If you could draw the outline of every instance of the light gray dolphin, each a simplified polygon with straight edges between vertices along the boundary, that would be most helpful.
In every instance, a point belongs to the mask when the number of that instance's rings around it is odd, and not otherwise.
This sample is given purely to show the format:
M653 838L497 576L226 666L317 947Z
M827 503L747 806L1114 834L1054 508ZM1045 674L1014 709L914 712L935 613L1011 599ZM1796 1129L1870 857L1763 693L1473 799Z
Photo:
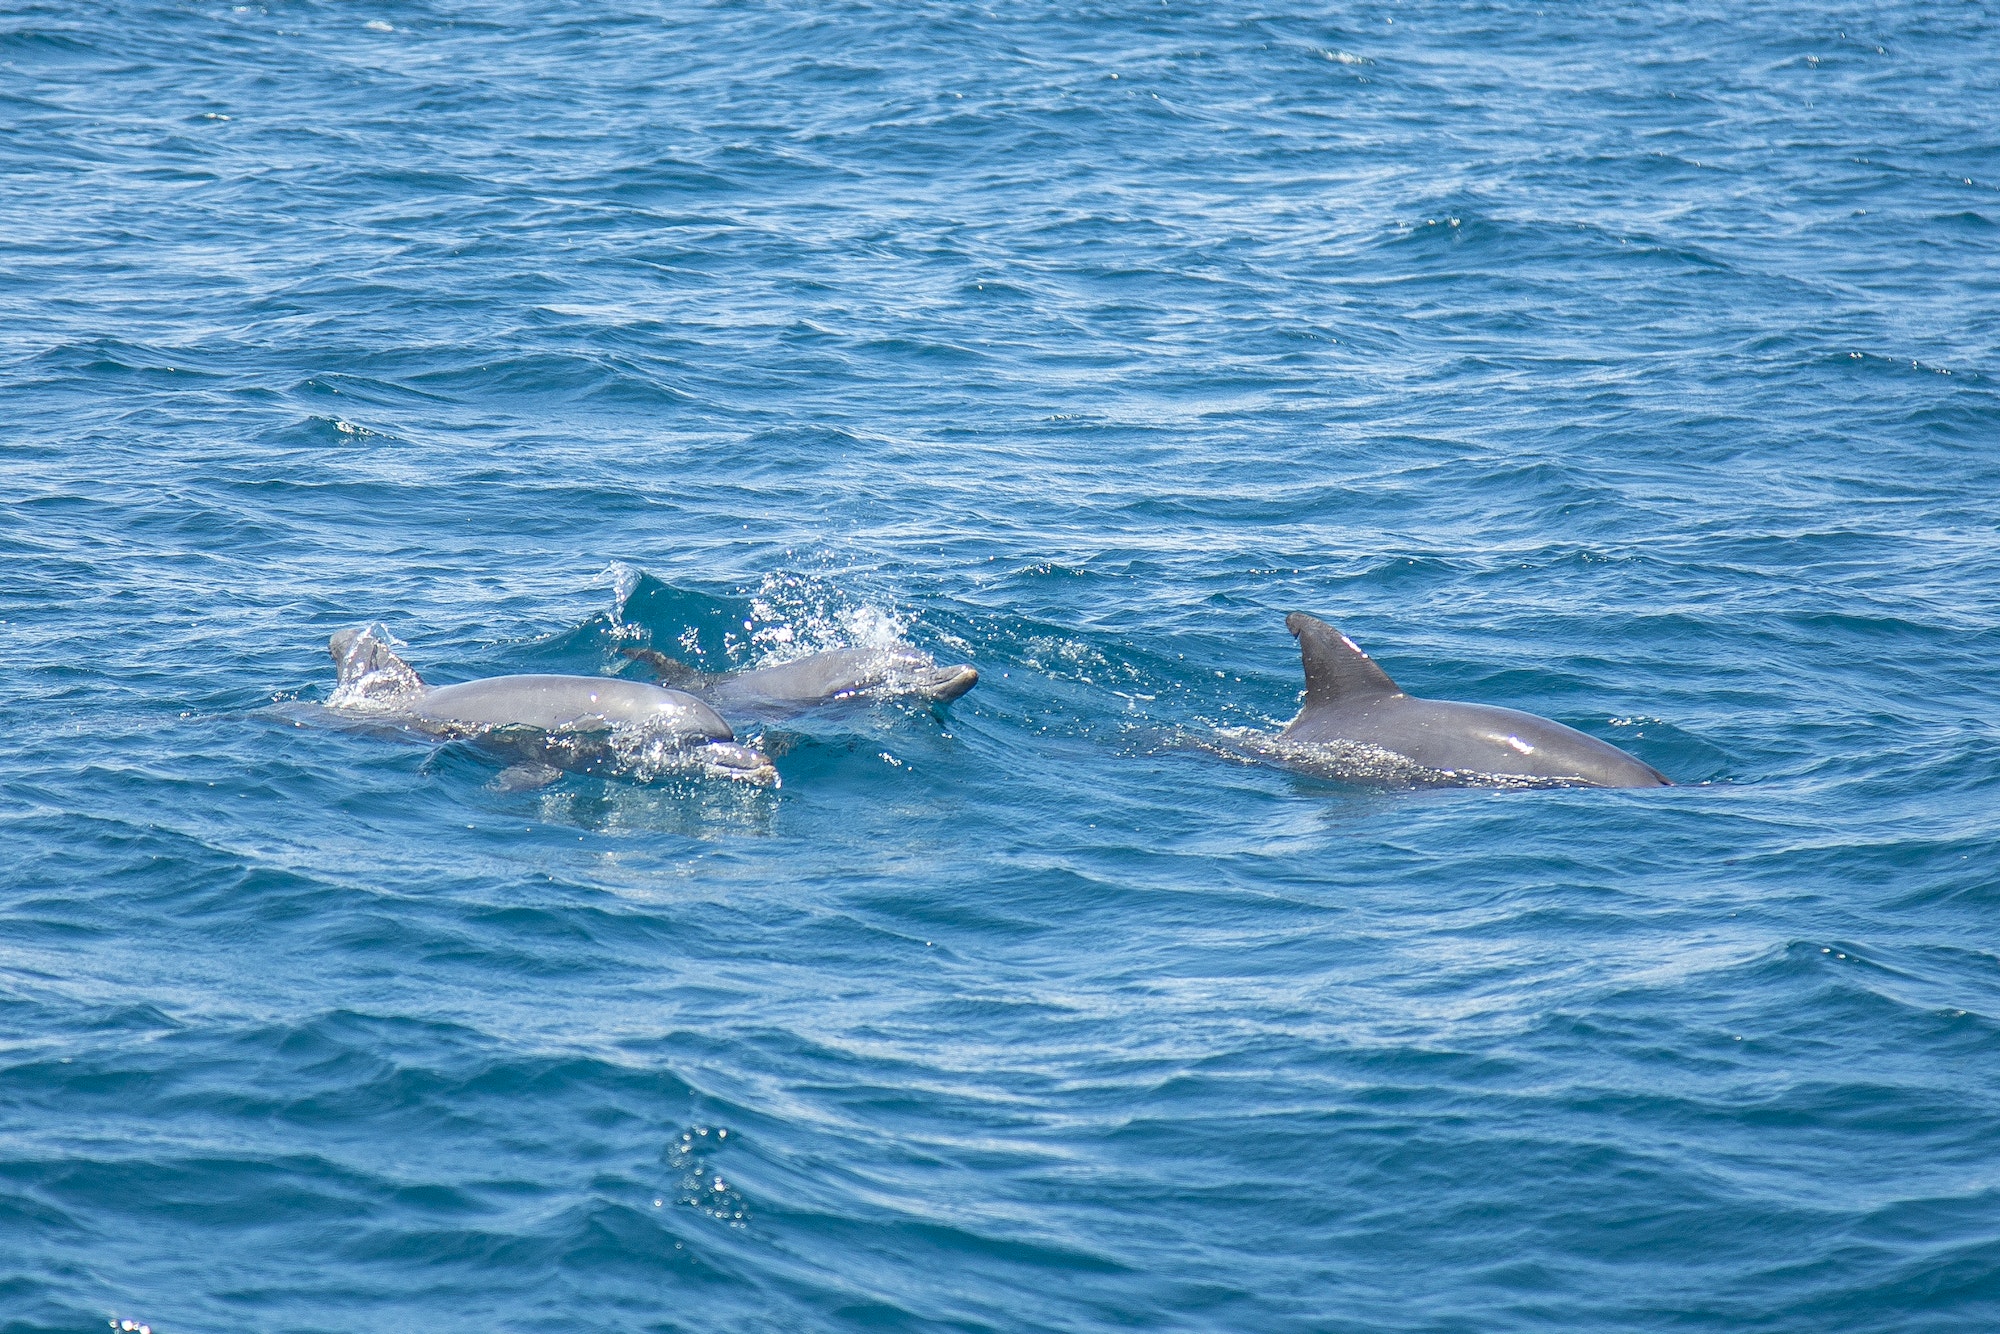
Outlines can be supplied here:
M514 763L499 779L503 788L534 787L555 779L557 771L617 773L646 780L667 773L696 773L774 787L779 781L770 759L757 749L736 743L732 729L711 706L681 691L611 678L558 675L509 675L432 688L392 650L372 626L337 632L328 643L340 679L327 707L408 728L432 738L468 741Z
M690 692L725 711L772 719L792 716L823 704L854 699L916 698L936 702L955 700L978 682L977 669L963 664L940 666L929 655L907 647L828 650L770 667L709 675L653 649L625 649L623 654L651 668L663 685Z
M1517 710L1485 705L1422 699L1406 694L1372 659L1333 626L1301 612L1287 617L1287 628L1299 639L1306 682L1304 706L1278 737L1277 757L1293 764L1308 757L1297 744L1382 751L1454 781L1537 780L1553 784L1635 788L1672 785L1662 774L1618 748L1553 721Z

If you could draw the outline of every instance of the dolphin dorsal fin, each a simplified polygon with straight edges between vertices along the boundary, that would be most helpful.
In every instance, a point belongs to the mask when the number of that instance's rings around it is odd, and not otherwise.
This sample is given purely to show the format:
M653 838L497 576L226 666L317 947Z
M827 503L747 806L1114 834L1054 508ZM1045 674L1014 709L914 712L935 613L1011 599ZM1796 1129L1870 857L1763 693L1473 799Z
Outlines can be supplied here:
M1299 639L1306 684L1305 709L1349 704L1370 698L1403 693L1393 680L1355 644L1334 627L1305 613L1294 613L1287 617L1287 628Z
M330 638L328 649L337 666L338 684L328 702L335 707L380 706L421 694L428 688L415 671L389 647L387 631L376 625L339 631Z

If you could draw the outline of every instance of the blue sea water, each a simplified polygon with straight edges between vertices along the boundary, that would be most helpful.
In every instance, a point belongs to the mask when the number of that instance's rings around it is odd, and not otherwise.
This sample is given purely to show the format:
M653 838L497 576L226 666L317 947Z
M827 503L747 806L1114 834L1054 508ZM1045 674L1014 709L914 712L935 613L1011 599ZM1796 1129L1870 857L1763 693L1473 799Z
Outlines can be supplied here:
M2000 21L1983 4L1574 6L1495 0L1314 6L872 4L37 3L0 14L0 1331L320 1331L1990 1331L2000 1320ZM324 725L330 632L380 618L435 681L512 671L609 672L635 642L738 666L809 646L902 639L984 674L952 705L858 707L760 729L782 788L570 777L540 792L496 791L491 760ZM1334 620L1414 692L1532 709L1624 746L1676 779L1664 791L1383 791L1240 763L1220 741L1288 719L1301 685L1289 610Z

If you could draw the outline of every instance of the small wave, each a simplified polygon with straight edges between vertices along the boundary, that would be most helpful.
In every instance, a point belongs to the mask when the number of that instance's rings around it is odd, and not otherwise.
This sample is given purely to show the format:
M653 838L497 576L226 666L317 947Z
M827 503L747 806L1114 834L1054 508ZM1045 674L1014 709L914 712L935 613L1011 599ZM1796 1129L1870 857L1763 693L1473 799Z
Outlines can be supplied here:
M686 1128L669 1147L665 1156L668 1168L680 1173L673 1203L691 1208L733 1228L746 1228L751 1217L747 1202L740 1191L727 1180L713 1161L713 1155L728 1145L729 1131L725 1128L697 1125ZM656 1198L653 1206L661 1207L664 1200Z
M714 672L771 665L836 648L894 648L908 645L912 619L885 598L853 594L830 572L783 569L766 574L752 591L732 597L718 597L678 588L634 566L614 562L590 586L612 588L615 603L603 622L588 622L575 633L606 633L615 647L635 643L651 643Z

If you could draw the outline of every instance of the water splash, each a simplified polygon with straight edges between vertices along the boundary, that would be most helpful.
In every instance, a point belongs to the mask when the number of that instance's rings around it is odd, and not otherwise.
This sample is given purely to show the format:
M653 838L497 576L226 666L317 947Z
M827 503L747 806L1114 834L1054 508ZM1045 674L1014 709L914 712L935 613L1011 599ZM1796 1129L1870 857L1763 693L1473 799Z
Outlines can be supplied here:
M749 649L761 654L755 665L770 665L834 648L889 648L904 644L909 621L892 607L854 596L830 576L786 569L766 575L750 600L753 621L762 623L749 632Z

